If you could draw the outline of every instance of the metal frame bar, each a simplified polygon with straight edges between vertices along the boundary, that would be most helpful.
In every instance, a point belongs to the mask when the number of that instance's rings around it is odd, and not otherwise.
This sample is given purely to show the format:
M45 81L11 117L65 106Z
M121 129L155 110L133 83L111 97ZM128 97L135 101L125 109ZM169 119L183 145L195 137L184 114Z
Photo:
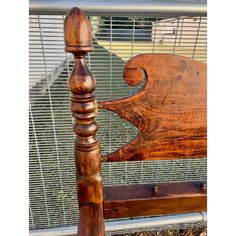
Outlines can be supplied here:
M105 225L106 232L108 232L134 229L143 228L161 227L162 226L180 224L197 223L206 222L207 220L207 213L205 212L201 212L199 213L195 213L183 214L163 216L150 218L133 219L112 221L106 222ZM75 235L77 230L77 226L72 226L70 227L65 227L57 228L42 230L34 230L30 231L29 236L70 236Z
M207 15L207 5L206 1L187 1L165 0L156 1L154 0L137 0L133 1L119 0L113 0L112 3L108 0L66 0L30 0L29 4L29 8L30 14L65 14L70 9L75 6L77 6L89 15L91 14L96 15L101 15L105 13L107 15L133 15L131 14L140 15L151 15L155 14L170 15L172 14L177 15Z

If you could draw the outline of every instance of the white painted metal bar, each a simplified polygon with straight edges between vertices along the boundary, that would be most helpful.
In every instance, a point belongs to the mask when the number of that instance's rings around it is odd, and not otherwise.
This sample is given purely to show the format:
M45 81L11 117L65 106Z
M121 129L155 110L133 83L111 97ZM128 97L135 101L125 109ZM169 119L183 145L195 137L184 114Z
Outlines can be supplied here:
M149 218L145 218L128 220L121 220L106 222L105 225L106 232L107 232L136 229L143 228L151 228L164 226L168 225L185 224L195 223L199 223L207 221L207 215L207 212L197 213L183 214L163 216ZM29 236L73 236L75 235L77 230L77 226L72 226L70 227L65 227L43 230L31 230Z
M76 6L84 11L89 14L95 14L99 15L104 13L112 15L116 14L120 15L123 14L133 14L137 15L152 14L175 14L190 15L188 14L206 15L207 12L206 1L187 1L165 0L161 0L157 1L153 0L136 0L132 1L120 0L113 0L111 5L111 1L107 0L49 0L30 0L30 14L57 14L66 13L72 7Z

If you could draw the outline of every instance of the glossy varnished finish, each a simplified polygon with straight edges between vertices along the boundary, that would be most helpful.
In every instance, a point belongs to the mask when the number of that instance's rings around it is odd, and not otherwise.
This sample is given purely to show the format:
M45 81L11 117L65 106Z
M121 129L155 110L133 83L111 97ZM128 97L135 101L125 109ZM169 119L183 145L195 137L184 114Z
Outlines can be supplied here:
M99 141L96 136L98 126L95 120L95 117L97 113L97 103L93 92L95 89L96 83L94 78L87 67L84 58L86 53L93 50L91 36L91 28L88 20L84 13L77 8L73 8L68 14L65 19L64 25L65 45L65 50L74 54L75 58L75 64L68 82L68 87L72 93L71 98L71 108L74 119L75 117L74 131L76 135L75 144L75 156L76 172L77 192L80 214L79 226L77 235L82 236L105 236L103 213L103 198L101 174L100 151Z
M86 16L83 11L75 7L73 8L72 8L67 16L64 21L64 32L65 50L69 52L77 52L75 51L86 52L93 51L92 43L92 39L91 35L92 35L91 31L91 27L89 21L88 21Z
M134 185L120 186L104 187L104 218L120 218L127 217L142 216L166 214L172 214L194 212L207 211L207 196L206 189L202 187L201 183L197 181L192 182L161 183L153 185L153 184Z
M99 108L103 109L107 109L116 113L121 117L131 122L139 129L140 133L135 139L115 152L103 157L103 161L126 161L143 160L166 159L189 158L197 158L206 157L207 151L207 143L206 96L207 92L206 71L206 64L184 57L172 55L158 54L143 54L130 59L125 66L124 71L124 78L126 83L131 86L137 86L141 81L146 80L144 87L133 96L112 101L99 102Z
M183 213L201 211L206 211L207 204L206 184L198 182L169 183L105 187L103 196L101 173L100 145L96 136L98 125L95 120L99 108L115 112L121 117L132 123L139 129L140 133L135 139L114 153L104 157L103 161L119 161L165 159L206 157L206 65L188 58L173 55L155 54L144 54L131 58L127 63L124 69L124 78L126 83L131 86L137 86L145 79L145 86L133 96L113 101L100 102L98 106L94 93L96 82L86 65L84 58L87 53L93 51L91 35L91 27L85 14L77 8L73 8L66 17L64 23L65 51L73 53L75 58L75 64L68 82L68 86L71 92L71 108L74 119L75 117L74 131L76 135L75 143L76 182L80 216L78 231L78 236L105 236L104 218L114 218Z

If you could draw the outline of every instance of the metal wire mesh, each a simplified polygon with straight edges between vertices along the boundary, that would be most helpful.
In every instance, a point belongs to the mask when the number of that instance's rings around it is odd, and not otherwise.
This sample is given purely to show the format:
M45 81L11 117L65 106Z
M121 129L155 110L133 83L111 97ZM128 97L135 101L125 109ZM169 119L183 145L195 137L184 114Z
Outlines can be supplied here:
M67 88L67 79L73 66L72 56L64 52L63 29L63 23L64 15L30 15L29 20L30 51L29 110L29 187L30 202L29 207L29 223L30 229L39 229L72 225L76 224L78 220L78 211L75 190L75 172L73 152L73 143L74 135L72 131L72 121L70 109L69 92ZM131 88L124 83L122 78L123 66L130 57L142 53L168 53L186 56L206 62L206 17L165 17L161 16L151 17L129 16L125 17L109 16L89 16L93 29L93 42L95 49L94 53L89 54L86 60L89 67L97 81L96 95L98 100L105 100L118 98L135 93L139 88ZM106 163L102 165L103 185L111 185L175 181L202 180L206 179L206 159L190 159L186 160L115 163ZM97 120L100 127L98 134L101 144L102 153L112 152L136 136L138 132L134 126L109 111L100 110Z

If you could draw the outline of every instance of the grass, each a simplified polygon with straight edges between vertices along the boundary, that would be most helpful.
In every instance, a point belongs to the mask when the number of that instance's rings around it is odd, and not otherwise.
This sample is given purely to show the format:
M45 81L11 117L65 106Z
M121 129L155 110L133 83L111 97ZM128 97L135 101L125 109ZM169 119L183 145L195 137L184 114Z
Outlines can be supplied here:
M182 56L191 57L194 55L194 58L205 62L206 60L207 55L207 51L205 47L197 47L194 51L194 47L191 45L183 47L184 46L178 46L174 47L174 45L166 44L155 44L154 46L153 42L148 41L142 42L134 42L136 43L129 42L125 42L121 41L113 42L112 47L111 47L109 42L105 41L98 41L98 44L103 47L108 51L110 52L112 48L112 52L121 59L121 60L126 61L133 55L147 53L153 53L153 52L157 53L174 54Z

